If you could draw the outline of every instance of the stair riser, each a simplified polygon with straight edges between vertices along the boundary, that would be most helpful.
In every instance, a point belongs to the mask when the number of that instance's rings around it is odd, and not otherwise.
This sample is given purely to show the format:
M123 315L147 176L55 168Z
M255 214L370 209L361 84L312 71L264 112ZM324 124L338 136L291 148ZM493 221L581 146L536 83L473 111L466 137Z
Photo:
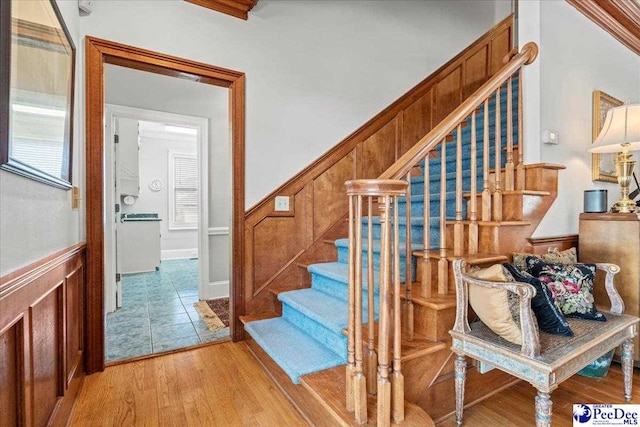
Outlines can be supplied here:
M439 194L438 194L431 197L429 209L430 215L433 217L439 217L441 202L439 198ZM411 217L422 217L424 214L424 203L421 201L411 201ZM446 201L446 217L455 217L455 199L450 196ZM403 218L406 215L407 205L405 200L401 200L398 204L398 215ZM463 217L466 216L466 207L467 201L463 199L462 207Z
M339 356L346 362L346 356L347 338L340 332L332 331L285 303L283 303L283 318L292 323ZM295 351L295 349L290 350Z
M338 247L338 262L348 263L348 248ZM406 275L405 276L406 268L406 258L404 255L400 255L400 272L401 282L404 283ZM380 253L373 252L373 267L375 271L380 271ZM362 259L362 268L368 268L368 256L367 252L363 250ZM412 258L412 268L411 270L412 278L415 279L416 264L416 260Z
M422 243L423 229L423 225L412 225L411 230L412 242L417 243ZM373 238L375 240L381 240L381 225L374 223L372 228ZM401 241L405 241L406 231L406 225L400 223L399 227L399 232ZM366 236L367 230L367 226L363 224L363 236Z
M317 290L335 298L339 299L345 302L348 302L348 291L347 284L329 277L314 273L311 273L312 279L312 287ZM377 315L379 311L378 290L374 289L374 311ZM368 300L368 290L364 289L363 292L363 301Z
M493 225L478 225L478 240L479 244L478 251L482 253L495 254L503 253L500 250L500 228L506 228L506 226L501 227ZM447 247L453 248L454 236L454 224L446 224ZM464 252L468 251L468 226L464 224L464 235L463 239L464 243Z
M503 194L503 205L502 209L504 221L521 221L525 219L525 213L540 202L542 198L547 196L538 195L508 194ZM477 206L481 207L481 194L477 196Z

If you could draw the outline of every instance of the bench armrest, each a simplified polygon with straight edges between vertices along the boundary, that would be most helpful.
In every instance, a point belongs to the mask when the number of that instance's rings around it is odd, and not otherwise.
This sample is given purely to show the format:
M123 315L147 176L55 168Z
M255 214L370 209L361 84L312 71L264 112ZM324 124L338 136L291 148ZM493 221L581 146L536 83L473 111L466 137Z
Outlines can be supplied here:
M456 285L456 296L457 300L456 319L453 330L462 334L466 334L470 332L470 327L468 321L468 285L472 284L489 288L502 289L516 294L519 298L520 327L522 334L522 342L521 353L528 357L534 357L538 355L540 350L539 337L531 307L531 299L535 296L536 292L535 288L530 284L519 282L497 282L482 280L469 275L464 272L465 261L462 259L453 260L453 266Z
M610 313L619 315L623 313L625 309L624 303L614 284L614 276L620 271L620 267L618 265L609 263L596 263L596 268L605 272L606 272L605 281L605 288L611 303Z

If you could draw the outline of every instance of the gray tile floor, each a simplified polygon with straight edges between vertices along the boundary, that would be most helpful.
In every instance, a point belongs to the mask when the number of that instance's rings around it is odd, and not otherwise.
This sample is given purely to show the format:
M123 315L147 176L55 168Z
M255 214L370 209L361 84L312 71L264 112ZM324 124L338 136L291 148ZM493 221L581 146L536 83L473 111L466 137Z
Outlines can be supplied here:
M154 272L122 275L123 307L107 315L106 334L106 361L110 362L174 349L211 341L229 336L229 328L224 328L216 332L211 332L195 310L193 304L198 301L198 261L187 259L162 261L159 271Z

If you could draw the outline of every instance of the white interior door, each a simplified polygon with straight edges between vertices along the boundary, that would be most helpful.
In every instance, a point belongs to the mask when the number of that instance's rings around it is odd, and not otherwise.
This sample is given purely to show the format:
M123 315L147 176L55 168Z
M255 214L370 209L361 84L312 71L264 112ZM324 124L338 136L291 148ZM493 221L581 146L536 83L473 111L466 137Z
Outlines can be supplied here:
M121 304L121 283L116 280L117 276L117 251L116 224L118 220L119 202L119 186L117 182L117 146L114 142L117 131L117 123L108 105L105 111L105 169L104 192L105 198L104 202L105 210L104 221L105 225L104 244L104 255L105 311L107 313L115 311Z

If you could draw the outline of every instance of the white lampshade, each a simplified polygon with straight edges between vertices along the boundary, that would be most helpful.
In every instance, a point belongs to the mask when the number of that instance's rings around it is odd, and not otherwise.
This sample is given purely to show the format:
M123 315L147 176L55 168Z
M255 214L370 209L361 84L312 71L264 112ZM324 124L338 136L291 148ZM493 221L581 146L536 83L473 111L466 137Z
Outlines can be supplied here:
M603 127L598 137L591 147L588 151L594 153L614 153L626 151L634 151L640 149L640 104L624 105L610 109L607 113Z

